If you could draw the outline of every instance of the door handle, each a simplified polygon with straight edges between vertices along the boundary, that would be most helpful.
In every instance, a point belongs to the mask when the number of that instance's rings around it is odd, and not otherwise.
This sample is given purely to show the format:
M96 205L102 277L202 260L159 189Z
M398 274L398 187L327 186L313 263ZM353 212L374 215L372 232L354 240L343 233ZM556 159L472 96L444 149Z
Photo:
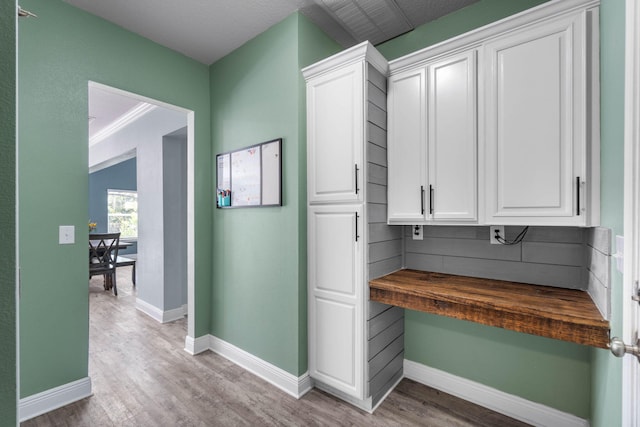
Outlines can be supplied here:
M355 194L358 194L359 190L358 179L358 175L359 169L357 165L358 164L353 165L355 166Z
M615 337L610 340L609 347L612 353L617 357L622 357L626 354L630 354L636 356L640 363L640 340L637 340L635 345L629 345L625 344L623 340L617 337Z
M421 186L420 188L421 210L421 215L424 215L425 210L424 203L425 202L424 197L424 186Z
M430 214L433 215L434 211L434 189L432 185L430 185L429 188L430 193L429 198L429 206Z
M357 212L355 214L355 240L357 243L359 238L358 229L358 222L359 216Z
M579 216L580 214L581 209L580 208L580 176L576 177L576 206L577 204L576 211L576 215Z

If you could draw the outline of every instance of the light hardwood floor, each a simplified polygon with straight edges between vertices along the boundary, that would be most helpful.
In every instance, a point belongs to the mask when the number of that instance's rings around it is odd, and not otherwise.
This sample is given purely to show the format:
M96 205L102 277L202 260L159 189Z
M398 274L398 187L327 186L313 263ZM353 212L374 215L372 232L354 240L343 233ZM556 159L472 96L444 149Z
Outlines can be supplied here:
M23 423L23 427L42 426L300 426L521 426L525 424L404 378L373 415L368 414L316 389L297 400L224 358L212 352L191 356L183 350L186 331L186 320L162 325L135 309L135 290L131 288L130 268L121 268L118 277L119 297L103 290L100 277L94 277L90 284L90 333L89 372L93 385L93 396Z

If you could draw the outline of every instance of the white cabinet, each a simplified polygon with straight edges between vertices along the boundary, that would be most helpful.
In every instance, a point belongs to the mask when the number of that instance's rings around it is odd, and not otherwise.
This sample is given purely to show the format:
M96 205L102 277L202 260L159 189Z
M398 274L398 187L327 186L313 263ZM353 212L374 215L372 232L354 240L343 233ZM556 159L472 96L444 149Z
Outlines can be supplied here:
M388 177L388 223L399 223L406 221L417 224L425 221L424 191L426 183L426 165L427 159L426 148L426 75L424 67L392 76L389 80L388 87Z
M311 377L349 395L362 399L364 383L364 290L363 281L364 267L362 229L363 206L359 205L310 206L308 214L308 240L314 243L309 246L309 269L308 273L309 287L309 372Z
M387 61L373 46L366 42L304 69L303 74L307 82L307 154L308 204L307 208L308 256L308 336L309 372L316 386L371 410L372 398L369 394L367 372L366 300L368 296L368 286L366 274L367 222L367 187L365 180L369 172L365 148L367 129L378 126L378 132L370 138L384 145L385 139L384 95Z
M362 62L357 62L313 79L307 85L307 97L308 193L309 203L329 203L361 201L362 188L364 103L363 90L364 66Z
M389 81L388 107L389 111L388 174L388 224L414 224L476 222L478 218L477 181L477 114L476 51L472 50L392 75Z
M471 51L431 64L428 68L429 89L428 94L428 150L429 214L434 221L477 221L477 148L476 51Z
M486 85L486 223L499 224L590 226L597 222L597 213L588 208L598 197L594 180L599 180L598 167L592 168L589 160L594 153L591 138L597 139L598 135L590 135L587 128L591 118L589 111L597 102L597 97L587 106L590 87L588 83L589 67L587 49L590 45L586 31L586 12L581 12L570 16L552 20L497 38L484 46Z
M585 2L583 7L565 2L550 2L529 11L390 62L388 106L388 224L494 224L517 225L592 226L599 225L600 194L598 2Z

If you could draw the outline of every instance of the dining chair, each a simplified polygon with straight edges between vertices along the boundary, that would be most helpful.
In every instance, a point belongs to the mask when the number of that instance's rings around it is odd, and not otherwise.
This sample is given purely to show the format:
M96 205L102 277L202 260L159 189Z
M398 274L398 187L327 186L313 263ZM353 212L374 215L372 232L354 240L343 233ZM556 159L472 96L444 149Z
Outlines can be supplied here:
M102 275L104 278L104 286L106 290L113 288L114 295L117 295L116 270L120 233L94 233L89 235L89 276Z

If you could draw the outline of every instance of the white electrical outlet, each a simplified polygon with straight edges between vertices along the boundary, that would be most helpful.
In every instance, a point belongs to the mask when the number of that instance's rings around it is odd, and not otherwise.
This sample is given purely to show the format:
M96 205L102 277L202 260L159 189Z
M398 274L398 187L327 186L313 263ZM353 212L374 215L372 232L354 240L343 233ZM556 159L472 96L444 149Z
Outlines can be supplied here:
M423 240L423 226L421 225L414 225L412 228L412 234L413 240Z
M500 243L496 238L497 235L501 237L503 240L506 238L505 231L505 227L503 226L494 225L489 227L490 231L490 243L493 244L500 244Z
M74 225L68 226L59 225L59 244L75 244L75 229Z

